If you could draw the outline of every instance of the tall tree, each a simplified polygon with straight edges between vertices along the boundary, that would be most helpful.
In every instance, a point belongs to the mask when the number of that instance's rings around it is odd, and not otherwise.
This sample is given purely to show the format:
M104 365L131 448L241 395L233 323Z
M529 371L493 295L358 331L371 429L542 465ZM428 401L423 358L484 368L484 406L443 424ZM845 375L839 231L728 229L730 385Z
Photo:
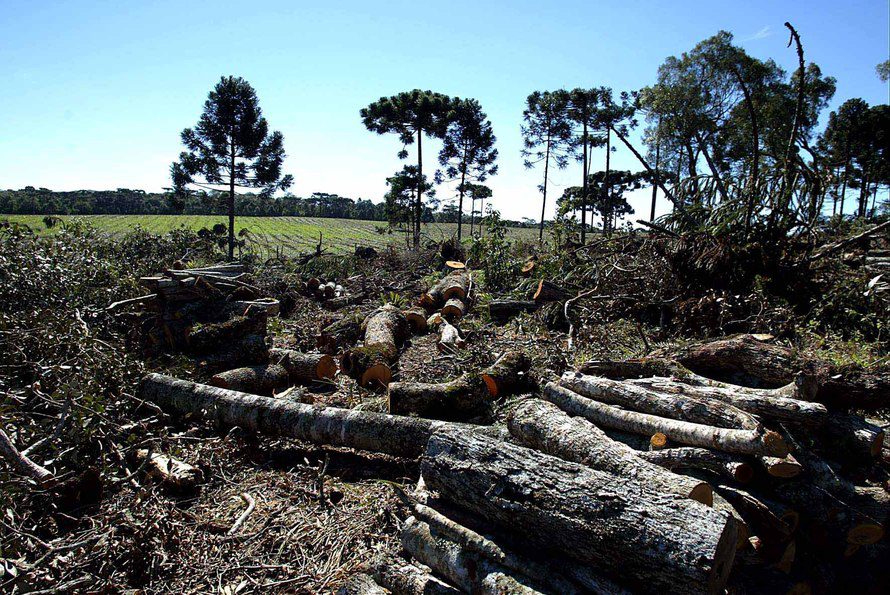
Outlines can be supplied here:
M521 128L524 144L522 154L526 168L531 168L542 161L544 165L543 183L538 187L542 193L542 212L539 233L539 241L543 242L543 233L546 207L549 170L551 162L559 169L563 169L567 166L572 144L572 129L568 116L569 93L563 89L558 91L533 92L526 98L526 108L523 113L523 124Z
M435 195L435 191L425 177L419 177L417 166L405 165L401 171L386 179L389 189L384 198L387 221L391 227L403 226L406 234L406 244L410 242L414 235L417 214L415 208L419 180L422 191L431 197Z
M605 141L600 137L592 134L597 127L602 124L598 118L600 113L598 108L601 101L602 89L588 89L576 88L569 93L569 103L568 114L571 121L575 126L576 133L573 139L573 148L576 155L582 162L582 186L580 207L581 213L581 244L586 243L587 207L589 198L588 191L588 176L590 164L589 155L591 147L604 145ZM578 150L579 145L581 149L579 154Z
M839 215L843 216L846 195L848 186L851 180L851 174L855 176L856 160L865 142L866 124L870 109L868 103L858 97L845 101L836 111L830 112L828 123L819 141L818 146L830 163L843 170L840 178L841 188L837 195L840 201Z
M493 133L491 123L476 99L468 99L455 102L452 117L443 140L443 146L439 154L439 162L443 169L436 172L436 183L458 181L458 242L462 236L462 223L463 203L469 184L484 182L488 176L496 174L498 167L495 163L499 152L494 147L496 138Z
M453 115L454 106L458 101L440 93L416 89L389 97L383 97L361 110L360 114L367 129L378 134L393 133L398 134L404 148L398 153L401 159L408 158L407 146L417 141L417 160L416 191L414 201L414 214L413 247L419 247L424 186L422 151L422 140L425 135L436 138L444 138Z
M196 127L182 130L181 139L187 150L181 153L179 161L172 164L171 173L175 195L182 198L191 193L191 186L213 191L228 184L228 257L234 259L235 188L261 189L261 196L269 197L278 189L285 190L294 182L291 175L282 175L282 165L285 157L282 134L277 131L271 133L260 108L256 92L247 81L239 77L228 76L221 79L209 94L204 106L204 110Z

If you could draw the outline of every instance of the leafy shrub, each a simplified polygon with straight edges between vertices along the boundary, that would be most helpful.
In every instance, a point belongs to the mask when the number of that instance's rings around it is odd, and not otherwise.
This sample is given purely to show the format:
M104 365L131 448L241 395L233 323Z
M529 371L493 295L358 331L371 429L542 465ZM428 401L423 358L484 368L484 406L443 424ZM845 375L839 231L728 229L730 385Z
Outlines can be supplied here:
M511 286L515 278L514 264L512 260L512 244L506 237L507 229L500 217L500 212L488 206L487 215L484 221L485 227L485 232L481 237L475 238L471 246L469 259L474 263L474 267L481 270L485 276L485 286L489 292L503 290Z

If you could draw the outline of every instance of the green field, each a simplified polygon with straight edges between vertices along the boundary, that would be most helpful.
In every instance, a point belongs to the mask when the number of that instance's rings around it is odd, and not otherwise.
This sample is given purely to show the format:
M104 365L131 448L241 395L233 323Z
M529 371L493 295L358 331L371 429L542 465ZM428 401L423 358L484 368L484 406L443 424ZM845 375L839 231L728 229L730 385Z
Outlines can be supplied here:
M236 218L236 233L246 228L249 249L264 255L275 254L277 250L284 254L291 255L309 251L315 248L321 235L323 245L326 250L333 253L350 253L356 245L384 248L388 245L405 246L404 235L398 232L390 233L386 222L324 218L292 217L244 217ZM114 236L123 234L139 226L153 233L163 233L181 227L193 229L209 228L218 223L227 224L227 218L222 216L178 215L91 215L87 216L61 216L63 220L78 219L87 222L101 232ZM50 234L55 232L57 228L46 229L42 215L0 215L0 220L27 224L35 233ZM453 223L425 223L422 232L427 239L437 241L456 234L457 225ZM537 229L525 228L509 228L509 234L512 238L532 241L537 238ZM468 234L469 226L465 225L464 232Z

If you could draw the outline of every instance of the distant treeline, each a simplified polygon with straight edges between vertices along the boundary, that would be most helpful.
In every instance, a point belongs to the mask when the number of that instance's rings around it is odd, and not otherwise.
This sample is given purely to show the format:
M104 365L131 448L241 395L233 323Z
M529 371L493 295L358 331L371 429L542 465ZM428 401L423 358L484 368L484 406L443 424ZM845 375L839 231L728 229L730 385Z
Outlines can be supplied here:
M19 190L0 190L0 214L115 215L172 215L176 214L207 215L225 214L224 195L188 196L182 210L175 209L167 194L132 189L57 191L29 186ZM387 221L385 201L376 203L365 199L355 199L327 193L314 193L307 198L290 195L268 197L247 193L236 196L236 216L296 216ZM457 222L457 213L453 205L447 205L441 210L425 209L424 218L429 221Z

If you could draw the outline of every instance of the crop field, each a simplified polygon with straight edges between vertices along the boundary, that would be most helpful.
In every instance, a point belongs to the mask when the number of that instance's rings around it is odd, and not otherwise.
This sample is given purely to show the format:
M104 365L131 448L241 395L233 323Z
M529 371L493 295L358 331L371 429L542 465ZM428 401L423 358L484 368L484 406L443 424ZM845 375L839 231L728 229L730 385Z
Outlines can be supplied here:
M329 253L350 253L357 245L384 248L390 245L397 247L406 246L404 234L396 230L390 230L387 222L343 219L300 217L244 217L236 218L236 234L246 229L247 249L269 256L278 252L287 256L313 250L321 238L323 246ZM180 227L193 229L210 228L219 223L227 224L226 216L177 215L91 215L87 216L61 216L62 221L76 219L87 222L100 232L113 236L120 235L139 227L154 233L164 233ZM46 228L43 215L0 215L0 220L27 225L38 234L54 234L59 227ZM426 240L438 241L456 234L456 223L424 223L422 231ZM509 228L508 233L511 238L533 241L537 238L537 228ZM469 226L465 225L464 233L469 234Z

